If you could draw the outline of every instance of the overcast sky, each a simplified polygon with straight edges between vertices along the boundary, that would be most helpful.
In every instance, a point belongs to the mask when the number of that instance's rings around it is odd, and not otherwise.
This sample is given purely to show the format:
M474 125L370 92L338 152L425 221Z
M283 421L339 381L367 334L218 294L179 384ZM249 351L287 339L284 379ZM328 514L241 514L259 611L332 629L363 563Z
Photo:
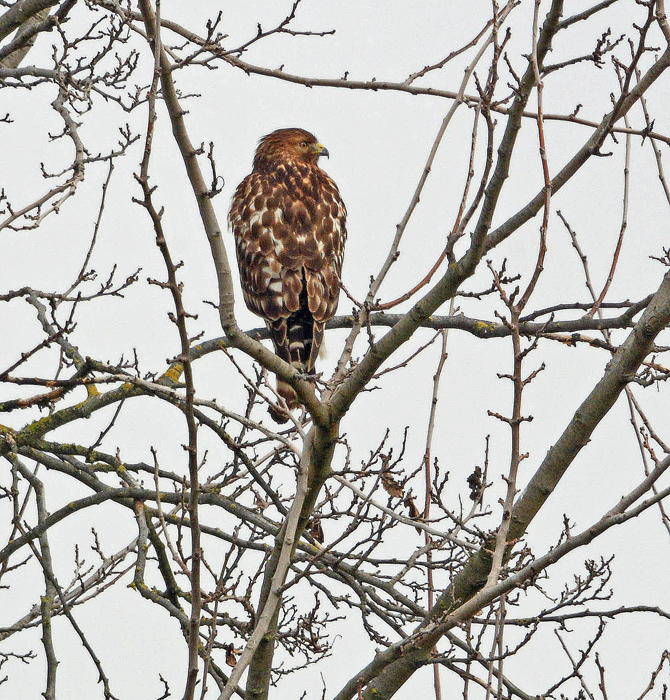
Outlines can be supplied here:
M181 92L199 95L184 102L193 143L212 142L224 189L214 202L222 226L235 185L248 173L258 138L279 127L298 126L314 132L331 154L322 166L337 182L350 214L343 282L358 300L381 266L451 100L398 93L311 88L257 76L219 64L218 70L199 69L175 74ZM248 62L305 76L399 82L473 38L490 11L489 1L339 2L303 0L294 28L337 32L323 37L273 37L259 43L243 56ZM143 211L129 201L140 192L132 177L142 155L139 141L117 165L92 265L104 279L116 262L120 279L141 267L142 283L128 292L128 305L105 301L82 313L74 338L85 354L114 362L137 349L143 371L161 371L178 350L178 340L166 315L166 293L145 283L147 277L163 278L163 266ZM453 482L454 509L466 478L483 458L486 435L490 435L492 479L507 471L509 430L486 411L510 412L511 388L496 374L510 371L512 350L508 340L480 341L464 333L450 333L433 451ZM560 208L578 233L598 289L603 285L621 223L624 153L622 138L610 157L593 159L552 201L547 271L534 297L533 309L573 299L588 301L579 258L555 212ZM540 551L558 540L565 512L580 529L596 519L640 478L639 454L623 400L605 420L528 535L528 544ZM47 289L66 290L83 262L97 212L106 165L91 166L77 196L35 231L0 233L0 293L26 285ZM151 170L174 258L184 260L185 299L206 339L222 335L215 309L202 302L216 300L216 282L207 244L165 113L160 110ZM420 204L406 232L399 259L379 294L386 302L420 280L440 252L457 211L468 166L472 111L462 106L444 138ZM363 461L391 428L389 443L399 450L405 426L412 424L405 469L418 468L423 451L431 384L438 357L437 345L408 368L379 379L380 390L363 395L341 427L355 447L353 463ZM14 124L0 124L0 184L17 205L35 198L43 188L38 164L55 173L71 160L70 142L48 139L63 127L50 106L55 89L47 85L31 90L3 91L0 113L10 112ZM528 390L526 411L535 417L523 430L523 485L600 375L609 356L586 346L572 349L545 343L536 358L548 366ZM653 511L598 540L597 547L579 551L556 567L550 595L556 595L585 557L617 554L612 583L618 591L610 606L652 601L669 608L667 536ZM656 289L665 270L649 258L668 246L668 206L656 181L653 151L637 137L632 142L630 213L620 269L608 298L636 300ZM127 668L126 679L115 678L116 693L127 699L159 696L156 667L170 674L174 697L180 694L184 655L174 648L179 633L163 613L140 603L135 628L123 630L104 652ZM618 698L643 688L654 660L667 644L667 629L655 618L620 620L600 650ZM162 14L204 34L203 20L220 8L226 47L239 45L255 34L257 21L270 28L286 15L290 2L162 2ZM183 460L181 423L166 409L146 418L147 399L125 408L113 438L128 459L150 461L149 446L159 444L164 460ZM545 113L568 113L581 103L580 116L598 121L608 109L617 79L608 63L602 70L568 70L545 79ZM533 122L522 130L519 147L528 157L514 165L494 226L521 207L543 185ZM345 637L335 642L332 664L296 675L296 687L318 697L322 671L331 695L343 680L372 658L370 643L363 653ZM127 120L137 131L145 127L145 108L122 116L117 106L101 104L82 118L81 134L91 149L104 150L118 140L118 125ZM526 273L537 252L538 217L489 256L496 268L507 258L509 274ZM212 355L195 367L204 397L245 395L222 358ZM551 122L547 129L547 154L552 174L591 133L583 126ZM552 61L592 50L604 22L580 23L554 46ZM515 69L522 72L531 41L532 2L521 0L508 49ZM471 51L417 83L455 92L473 55ZM101 643L117 614L104 597L79 614L91 628L92 642ZM23 309L1 306L0 325L26 345L40 337L39 327L25 324ZM44 688L38 661L27 674L11 678L7 698L34 697ZM527 688L542 687L548 661L521 655L506 668L512 678L520 663ZM659 133L667 133L668 80L663 78L648 95ZM62 664L61 698L77 697L75 687L94 670L86 662L82 667ZM492 320L502 305L493 300L457 299L462 313ZM132 521L125 519L105 538L109 552L135 537ZM621 2L606 15L614 37L635 9L634 2ZM645 405L656 416L667 413L668 386L644 393ZM40 37L26 64L51 65L50 35ZM424 696L432 680L426 671L396 696L402 700ZM328 357L320 365L326 373L338 356L345 332L327 334ZM61 529L64 551L88 540L70 524ZM466 286L469 291L488 289L492 280L485 264ZM237 309L243 329L262 325L244 307L238 287ZM137 595L120 586L115 599L118 606L136 606ZM0 344L0 368L13 361L17 345ZM101 426L77 426L76 441L96 438ZM430 338L426 331L400 353L398 362ZM149 51L138 42L145 71L137 83L148 80ZM42 583L25 589L25 605L37 599ZM146 692L137 693L137 680L148 667ZM71 16L73 25L88 15L83 6ZM583 2L567 2L567 15L580 10ZM349 313L352 303L342 298L339 312ZM625 643L627 662L617 664ZM640 560L649 573L640 577ZM175 653L170 665L159 663ZM74 495L62 492L63 504Z

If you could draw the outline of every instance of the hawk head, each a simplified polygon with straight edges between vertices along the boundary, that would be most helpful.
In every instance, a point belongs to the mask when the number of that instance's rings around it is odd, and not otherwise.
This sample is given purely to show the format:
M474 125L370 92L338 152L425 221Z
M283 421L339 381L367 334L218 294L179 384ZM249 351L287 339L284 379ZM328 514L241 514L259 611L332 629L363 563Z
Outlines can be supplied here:
M274 131L261 139L255 153L254 170L266 170L274 169L279 163L302 163L315 165L320 156L329 156L328 150L319 142L314 135L304 129L296 128L287 128Z

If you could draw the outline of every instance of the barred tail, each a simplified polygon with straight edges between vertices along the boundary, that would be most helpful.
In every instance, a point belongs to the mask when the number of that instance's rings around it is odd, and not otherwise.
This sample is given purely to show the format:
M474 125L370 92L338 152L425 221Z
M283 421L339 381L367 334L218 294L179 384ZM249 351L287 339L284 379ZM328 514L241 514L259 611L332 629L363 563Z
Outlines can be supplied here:
M311 313L306 307L292 314L287 318L267 322L275 352L280 358L289 363L302 373L312 374L323 338L324 330L324 323L315 321ZM286 402L290 410L297 408L300 404L293 388L285 382L277 380L277 392Z

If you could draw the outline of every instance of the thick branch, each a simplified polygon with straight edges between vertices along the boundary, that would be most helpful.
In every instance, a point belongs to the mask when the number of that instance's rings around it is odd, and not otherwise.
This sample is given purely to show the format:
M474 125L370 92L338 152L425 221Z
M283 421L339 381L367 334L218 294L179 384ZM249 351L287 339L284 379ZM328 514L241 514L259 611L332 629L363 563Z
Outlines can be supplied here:
M41 11L57 5L60 0L21 0L13 5L5 14L0 17L0 40L2 40Z
M670 272L668 272L640 320L608 365L602 378L578 409L558 441L549 451L512 511L509 538L516 539L520 538L597 427L653 347L655 338L670 322ZM474 554L454 579L454 583L444 591L413 637L414 641L397 648L391 647L380 655L365 669L349 682L337 698L343 700L353 696L352 692L359 683L370 683L362 698L390 698L405 681L426 661L438 638L447 631L439 622L458 608L460 621L466 619L461 613L466 602L474 600L485 584L490 568L490 553L483 548ZM478 598L476 604L468 605L474 614L483 604Z

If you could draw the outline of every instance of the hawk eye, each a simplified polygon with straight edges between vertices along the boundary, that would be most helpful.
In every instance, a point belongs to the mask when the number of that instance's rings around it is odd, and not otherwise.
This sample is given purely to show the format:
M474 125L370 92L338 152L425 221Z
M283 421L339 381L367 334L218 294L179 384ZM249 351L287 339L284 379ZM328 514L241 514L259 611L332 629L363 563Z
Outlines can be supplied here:
M307 143L306 141L302 141L300 144L300 146L304 148L307 147Z

